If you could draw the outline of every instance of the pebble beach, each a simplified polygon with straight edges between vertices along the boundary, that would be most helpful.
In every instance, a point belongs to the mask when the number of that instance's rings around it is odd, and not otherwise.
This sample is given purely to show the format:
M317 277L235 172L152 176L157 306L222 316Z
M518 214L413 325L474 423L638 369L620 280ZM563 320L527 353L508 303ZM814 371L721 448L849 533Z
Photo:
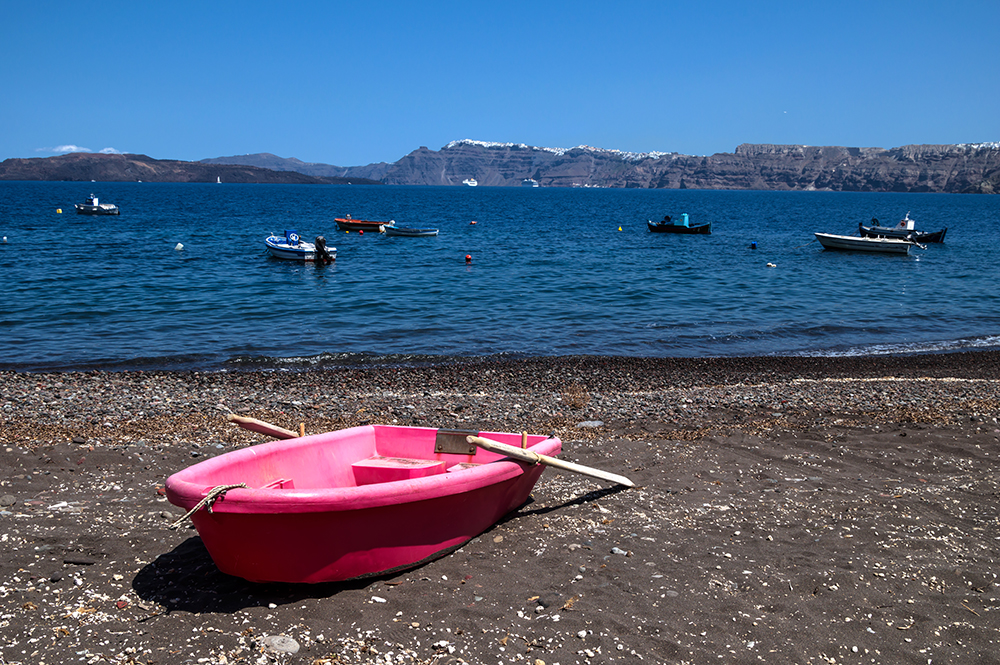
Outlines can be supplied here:
M309 371L0 373L0 651L1 663L497 663L898 663L997 662L1000 596L995 573L1000 546L996 460L1000 453L1000 352L881 357L661 359L596 356L487 360L409 367L376 364ZM373 580L323 585L254 584L219 573L192 528L168 529L183 512L166 501L162 488L167 476L202 459L267 440L225 421L229 412L312 433L370 423L555 434L563 440L563 458L628 476L638 485L630 490L548 468L527 504L458 551L416 569Z

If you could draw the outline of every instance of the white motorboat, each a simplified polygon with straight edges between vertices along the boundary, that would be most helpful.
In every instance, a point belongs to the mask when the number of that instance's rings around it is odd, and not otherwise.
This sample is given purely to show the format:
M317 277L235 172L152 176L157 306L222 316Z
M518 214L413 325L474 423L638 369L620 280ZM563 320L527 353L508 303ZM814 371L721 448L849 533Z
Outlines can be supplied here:
M284 237L273 234L265 239L265 245L272 256L279 259L307 261L332 261L336 259L336 247L326 247L324 236L318 236L315 243L303 242L295 230L286 230Z
M474 178L468 178L464 180L463 179L463 184L472 187L478 186L478 181Z
M902 239L879 237L870 237L848 236L822 233L818 232L814 234L816 238L825 249L847 251L858 251L899 254L908 254L911 247L920 245L917 243Z
M99 203L99 199L91 193L84 204L75 204L77 214L102 215L119 215L120 211L117 205L105 203L103 204Z

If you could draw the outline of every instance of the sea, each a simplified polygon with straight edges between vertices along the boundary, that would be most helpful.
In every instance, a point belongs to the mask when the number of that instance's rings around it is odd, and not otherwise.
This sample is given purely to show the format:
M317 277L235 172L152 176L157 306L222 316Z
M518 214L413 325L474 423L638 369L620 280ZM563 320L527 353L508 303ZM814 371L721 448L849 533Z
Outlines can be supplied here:
M305 369L366 364L423 365L466 359L580 355L662 357L827 356L936 353L1000 348L1000 196L944 194L533 188L57 182L0 182L0 369L20 371ZM920 231L948 228L946 240L904 256L823 251L813 232L857 235L858 222L893 225L909 212ZM338 255L329 266L280 260L267 255L263 238L292 228L308 241L322 234ZM348 216L440 229L437 237L409 238L339 231L334 218ZM692 224L712 222L712 235L650 234L645 223L688 212ZM91 194L120 207L120 217L76 215L74 206Z

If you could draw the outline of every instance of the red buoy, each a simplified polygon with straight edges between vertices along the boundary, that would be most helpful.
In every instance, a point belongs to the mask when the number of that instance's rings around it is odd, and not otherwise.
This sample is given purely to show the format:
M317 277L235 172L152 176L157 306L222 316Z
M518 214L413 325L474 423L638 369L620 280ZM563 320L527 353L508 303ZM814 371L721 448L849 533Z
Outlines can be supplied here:
M472 258L471 255L467 254L465 257L465 260L467 264L471 263Z

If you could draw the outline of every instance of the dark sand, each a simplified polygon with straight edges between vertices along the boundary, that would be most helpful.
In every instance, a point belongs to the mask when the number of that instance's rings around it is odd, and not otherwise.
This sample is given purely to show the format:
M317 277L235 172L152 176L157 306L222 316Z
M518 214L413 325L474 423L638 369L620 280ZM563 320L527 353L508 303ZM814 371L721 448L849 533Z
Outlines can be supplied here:
M1000 453L1000 354L971 353L900 358L660 360L617 358L563 358L405 369L376 367L298 372L0 374L0 663L472 663L488 665L510 663L1000 663L998 472ZM218 572L193 529L167 530L180 513L160 493L167 476L205 457L264 440L225 422L226 408L293 429L302 421L313 432L371 422L556 434L564 440L563 457L630 476L640 487L627 490L548 468L528 504L457 552L406 573L351 584L307 586L249 583ZM274 648L298 645L295 655Z

